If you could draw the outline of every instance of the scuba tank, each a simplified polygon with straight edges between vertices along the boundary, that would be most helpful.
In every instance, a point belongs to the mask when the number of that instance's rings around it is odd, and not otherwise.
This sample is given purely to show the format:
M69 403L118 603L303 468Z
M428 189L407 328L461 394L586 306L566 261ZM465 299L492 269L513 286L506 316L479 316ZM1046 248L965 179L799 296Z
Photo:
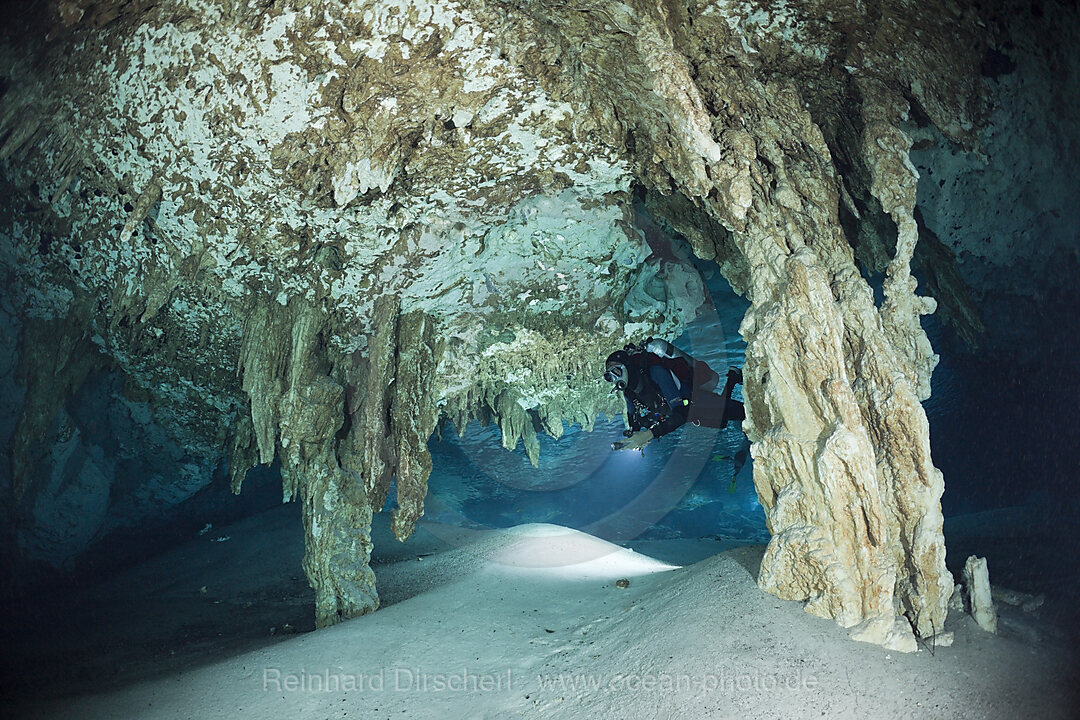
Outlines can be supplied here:
M646 350L660 357L671 358L679 357L686 361L693 367L695 360L685 352L663 339L650 338L646 341L645 348Z
M645 343L645 350L659 357L671 359L679 358L685 361L693 371L695 388L707 391L713 390L719 383L720 376L704 362L696 360L685 352L663 339L649 338Z

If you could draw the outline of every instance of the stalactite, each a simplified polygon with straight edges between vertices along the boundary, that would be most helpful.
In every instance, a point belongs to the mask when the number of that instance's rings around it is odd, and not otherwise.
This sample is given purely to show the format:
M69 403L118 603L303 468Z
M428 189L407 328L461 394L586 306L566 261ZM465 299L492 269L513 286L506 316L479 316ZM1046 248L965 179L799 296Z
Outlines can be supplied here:
M387 439L390 429L389 409L392 396L397 346L398 322L400 307L398 297L384 294L375 301L373 312L374 333L369 342L365 383L365 402L360 411L359 426L363 433L359 444L363 465L363 477L366 490L376 508L381 508L386 499L395 462L394 449Z
M972 296L972 291L960 274L955 253L942 243L935 233L923 224L919 211L916 206L914 216L919 225L919 241L916 247L915 260L918 268L927 279L927 284L933 295L939 302L939 313L944 313L944 319L954 328L961 339L971 348L978 348L985 329L980 312Z
M883 325L892 345L904 360L902 367L916 387L920 399L927 399L931 394L930 377L938 360L919 322L919 316L933 313L937 305L935 299L915 295L916 281L911 274L911 264L918 239L918 229L914 216L918 173L909 160L912 140L897 127L908 110L908 103L880 84L863 81L861 90L863 98L861 109L863 117L862 154L871 176L870 192L897 227L895 251L887 267L883 288L885 299L880 311Z
M331 323L324 311L296 298L285 307L275 303L258 303L246 323L241 357L244 387L249 396L252 422L236 421L233 444L233 486L236 491L257 445L259 462L268 463L277 454L281 459L284 497L301 497L306 534L304 569L316 594L316 619L320 627L377 608L378 602L374 576L368 565L371 550L370 527L372 513L382 508L392 476L398 489L391 527L400 540L408 538L422 512L432 462L426 445L439 416L434 389L441 351L433 318L418 310L401 315L397 297L387 295L376 302L366 358L339 358L332 363L321 337Z
M134 205L132 210L121 231L119 241L121 245L128 245L136 229L146 219L154 205L160 201L162 196L162 184L157 178L153 178L139 196Z
M427 442L435 427L439 414L434 393L434 382L441 353L435 338L434 320L420 311L414 311L402 316L398 324L397 353L390 418L392 436L396 441L396 504L392 518L392 529L398 539L404 541L412 534L416 522L423 513L428 477L432 469L432 461L427 448Z
M557 441L562 435L564 430L563 423L563 409L561 403L553 402L541 406L538 410L538 414L541 425L545 433Z
M250 412L241 412L234 421L229 450L230 489L235 494L239 494L248 470L258 463L258 457L255 436Z
M0 137L4 137L3 143L0 147L0 161L17 156L20 151L29 146L33 146L34 140L42 131L42 117L41 108L34 103L27 103L23 105L15 103L8 103L0 117Z
M257 303L244 323L239 363L242 373L242 389L249 399L259 463L269 464L275 456L278 427L278 404L284 389L282 385L286 358L289 347L285 342L288 336L288 326L280 307L271 303Z
M378 605L374 574L369 567L371 504L367 490L349 462L343 467L338 457L339 432L346 420L346 390L332 375L326 348L319 337L328 322L324 311L297 298L285 306L273 302L257 304L246 322L240 359L243 372L243 387L250 401L251 423L238 419L234 432L232 463L233 489L237 491L257 446L257 459L264 464L281 457L283 494L286 501L300 494L305 532L305 551L303 567L316 596L316 622L321 627L375 609Z
M502 435L502 446L510 451L515 448L520 439L524 439L526 451L532 464L536 466L538 462L538 449L535 430L528 412L518 401L518 392L507 388L497 398L493 409L498 420Z

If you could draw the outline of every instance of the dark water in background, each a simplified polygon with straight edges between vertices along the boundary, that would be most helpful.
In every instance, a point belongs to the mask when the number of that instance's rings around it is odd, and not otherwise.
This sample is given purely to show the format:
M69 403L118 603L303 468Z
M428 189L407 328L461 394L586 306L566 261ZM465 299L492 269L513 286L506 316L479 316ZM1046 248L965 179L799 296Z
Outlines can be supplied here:
M1080 327L1080 297L1045 299L1039 311L1019 298L992 299L981 304L988 329L982 348L968 349L934 315L923 320L941 361L933 376L934 396L924 403L930 423L933 459L946 478L943 500L948 567L957 578L968 555L986 556L992 585L1048 596L1042 616L1055 621L1074 638L1080 637L1080 610L1075 602L1080 593L1080 499L1076 488L1080 467Z
M1080 323L1080 297L1072 301L1062 300L1017 320L1012 336L991 335L992 345L973 351L965 347L933 316L924 320L941 361L933 377L934 395L924 403L931 426L931 441L934 460L947 479L943 507L947 515L1032 503L1051 504L1075 514L1078 509L1076 483L1080 462Z

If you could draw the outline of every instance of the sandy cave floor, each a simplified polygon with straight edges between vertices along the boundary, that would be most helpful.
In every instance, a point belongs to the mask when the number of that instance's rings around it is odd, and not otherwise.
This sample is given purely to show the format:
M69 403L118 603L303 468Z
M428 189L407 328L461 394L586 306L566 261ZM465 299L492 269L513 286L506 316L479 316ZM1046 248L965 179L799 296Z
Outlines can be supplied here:
M985 634L964 614L952 613L946 629L955 632L955 644L906 655L851 641L840 627L757 590L754 580L762 546L731 547L713 540L667 540L633 543L635 552L569 529L543 524L481 533L429 522L405 545L392 540L378 515L375 560L384 606L379 612L312 633L311 594L298 567L303 547L295 505L283 507L200 536L98 586L6 612L2 713L5 717L78 718L277 717L330 718L458 717L649 718L802 718L841 717L952 718L1075 717L1076 663L1067 634L1044 617L1003 605L1001 635Z

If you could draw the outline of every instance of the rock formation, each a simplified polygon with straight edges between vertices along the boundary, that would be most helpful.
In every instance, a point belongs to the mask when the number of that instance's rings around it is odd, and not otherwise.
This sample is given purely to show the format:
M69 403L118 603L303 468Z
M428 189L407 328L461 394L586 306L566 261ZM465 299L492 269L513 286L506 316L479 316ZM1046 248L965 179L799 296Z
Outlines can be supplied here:
M917 291L910 264L921 253L934 268L927 291L945 296L950 314L974 327L950 253L920 241L911 137L902 129L914 112L957 146L975 148L981 104L978 65L986 45L973 9L891 0L773 4L754 2L474 2L135 2L119 5L70 0L24 15L4 43L0 143L4 191L21 202L3 210L3 267L17 291L29 398L14 441L13 497L35 491L34 450L61 403L95 363L112 368L148 394L156 422L207 463L227 455L236 491L250 466L280 458L285 496L302 500L308 548L304 563L322 625L377 607L367 527L395 482L394 532L405 539L421 515L430 461L425 444L441 416L462 431L471 420L498 422L507 448L521 441L537 463L538 437L619 409L597 380L604 355L630 339L677 333L703 302L701 281L690 268L651 253L632 216L635 192L661 227L680 234L752 302L741 329L748 345L744 375L755 482L772 536L760 573L760 587L856 630L856 637L906 650L942 629L951 588L941 528L942 477L932 463L924 409L936 359L918 319L937 304ZM885 273L880 303L862 273ZM43 348L42 333L63 339Z
M986 559L970 556L965 563L963 571L964 589L964 602L965 608L983 630L997 634L997 614L992 595Z

